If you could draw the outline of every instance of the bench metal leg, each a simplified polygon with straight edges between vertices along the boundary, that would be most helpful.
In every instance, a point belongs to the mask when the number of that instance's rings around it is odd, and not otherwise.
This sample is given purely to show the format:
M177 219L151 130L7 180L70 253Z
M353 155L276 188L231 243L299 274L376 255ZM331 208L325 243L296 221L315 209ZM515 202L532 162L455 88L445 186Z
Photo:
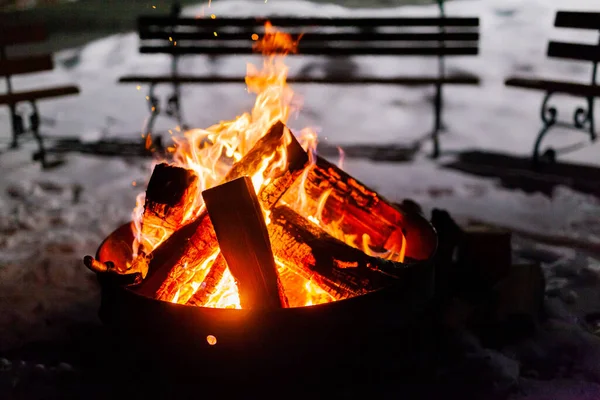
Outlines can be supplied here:
M574 124L576 128L585 130L587 125L590 135L590 139L592 142L596 140L597 136L596 137L594 118L594 99L595 98L591 97L586 98L587 102L587 109L580 107L575 110L574 117Z
M573 114L573 122L558 121L557 117L558 113L556 107L548 105L549 100L553 93L548 91L543 101L540 113L543 125L535 141L532 158L534 167L538 167L540 163L540 149L542 140L550 129L555 126L559 126L584 131L588 133L591 141L595 141L597 137L595 130L594 113L594 97L586 97L587 107L578 107ZM549 148L544 152L543 157L547 158L551 162L555 161L556 154L560 152L571 151L581 148L581 143L557 150L553 148Z
M146 135L151 134L153 131L154 124L157 118L160 113L160 108L159 99L155 96L154 92L155 86L153 83L150 87L148 97L148 104L150 112L150 116L149 116L145 126L143 134Z
M186 130L187 126L184 124L180 104L180 94L179 85L175 85L174 92L167 100L166 108L164 112L167 116L176 120L181 129ZM160 103L160 99L154 94L155 85L151 84L148 96L148 104L150 112L150 116L148 118L144 128L144 135L152 134L156 118L163 112Z
M433 149L432 158L436 159L440 156L440 152L439 133L442 128L442 109L443 105L442 90L442 84L436 84L436 91L434 99L434 127L432 135Z
M169 98L167 102L167 106L166 111L167 115L175 119L182 130L188 129L183 122L182 112L180 105L180 84L173 84L173 94Z
M540 157L539 153L542 140L550 129L557 123L557 111L556 107L547 105L553 93L550 92L546 94L542 103L540 114L542 120L543 126L538 135L535 142L533 152L532 158L534 167L537 167L539 165ZM550 149L548 151L552 154L554 150Z
M18 141L19 137L24 133L25 129L24 130L23 120L22 116L17 113L16 104L10 104L9 107L9 117L11 122L12 134L12 139L10 148L14 149L18 148Z
M30 128L33 135L35 139L38 144L39 149L37 153L35 153L33 157L35 161L40 161L44 169L48 167L48 164L46 158L46 153L42 137L39 131L40 123L40 119L39 112L37 106L35 102L31 102L31 104L33 111L32 115L30 117Z

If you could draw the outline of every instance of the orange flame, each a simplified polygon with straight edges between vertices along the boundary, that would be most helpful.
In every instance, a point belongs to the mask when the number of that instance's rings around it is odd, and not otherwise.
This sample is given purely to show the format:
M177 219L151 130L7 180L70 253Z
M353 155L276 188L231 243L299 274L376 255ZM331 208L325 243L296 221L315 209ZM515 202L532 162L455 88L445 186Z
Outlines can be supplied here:
M261 69L251 63L247 65L246 83L248 91L256 94L255 104L250 113L245 113L231 121L224 121L205 129L192 129L183 133L183 137L174 135L173 165L192 170L198 178L197 190L186 197L184 224L193 220L205 209L201 192L220 183L235 162L240 160L268 130L277 121L287 122L291 112L300 109L298 98L287 84L288 67L283 63L284 55L297 52L299 38L295 40L288 34L278 31L267 21L264 36L259 40L253 36L253 50L263 53L263 61ZM335 301L334 298L309 279L299 276L285 266L285 260L275 259L281 280L291 307L305 306ZM368 237L357 238L346 235L336 223L324 224L320 215L331 191L325 192L319 200L317 210L308 210L305 191L300 190L297 204L292 205L298 212L336 237L372 255ZM184 266L185 283L160 299L185 304L200 287L218 254L218 250L206 259ZM169 237L170 232L152 229L152 237L144 237L141 227L143 222L144 193L140 193L133 214L135 239L133 248L135 257L140 251L140 243L147 254ZM227 268L214 293L205 303L204 307L241 308L235 280ZM251 177L254 188L257 192L270 182L272 176L287 166L287 156L284 148L279 152L265 157L257 173ZM314 130L307 128L298 133L298 139L308 153L314 164L317 136ZM393 249L390 253L404 252L404 241L401 249ZM265 222L269 223L269 213L265 211ZM301 186L306 178L306 170L301 179Z

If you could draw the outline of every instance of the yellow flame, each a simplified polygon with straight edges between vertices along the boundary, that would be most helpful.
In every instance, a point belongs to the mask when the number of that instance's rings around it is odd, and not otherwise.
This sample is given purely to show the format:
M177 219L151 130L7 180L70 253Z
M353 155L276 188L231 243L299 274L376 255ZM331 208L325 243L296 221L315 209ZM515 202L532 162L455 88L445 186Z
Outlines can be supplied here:
M252 34L253 49L263 54L262 66L247 64L246 84L248 91L257 95L252 110L230 121L224 121L204 129L191 129L180 134L181 128L177 126L175 132L169 130L175 144L169 148L172 158L171 164L191 170L197 176L197 185L186 196L182 225L192 221L205 209L201 192L221 183L233 164L241 159L269 129L277 121L287 122L292 112L299 110L301 103L287 83L288 68L283 61L286 54L297 52L299 38L293 39L290 35L276 30L270 23L265 23L265 35L259 40L258 34ZM296 203L291 205L301 214L333 236L370 254L377 254L371 250L369 236L348 235L343 231L341 221L323 222L323 211L331 194L331 190L324 191L314 209L310 207L304 186L309 172L307 168L302 175ZM305 306L335 301L334 297L327 293L312 280L298 275L285 266L285 260L276 260L282 283L291 306ZM173 286L172 292L163 294L160 299L185 304L197 291L202 289L202 284L219 253L218 249L203 260L195 260L183 266L184 273ZM143 192L137 197L133 217L134 242L133 247L134 258L143 252L148 255L173 232L160 226L149 226L142 233L143 215L145 196ZM241 308L236 281L227 268L215 290L205 303L204 307ZM285 147L275 153L265 155L258 170L251 178L256 193L270 183L273 176L286 167L287 157ZM298 140L309 153L310 163L315 163L317 135L314 130L307 128L297 133ZM402 245L385 253L400 254L403 260L406 243L402 236ZM270 224L270 212L263 210L266 224ZM146 138L146 146L151 147L152 141L149 134ZM287 142L291 141L291 133L286 131ZM343 153L340 148L340 163L343 162Z

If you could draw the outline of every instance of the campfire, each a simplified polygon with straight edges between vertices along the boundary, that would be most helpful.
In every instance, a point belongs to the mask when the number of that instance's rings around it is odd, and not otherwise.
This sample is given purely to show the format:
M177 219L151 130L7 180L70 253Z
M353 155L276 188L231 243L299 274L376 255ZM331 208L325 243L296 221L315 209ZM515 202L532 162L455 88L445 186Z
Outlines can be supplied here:
M421 216L393 205L333 164L316 155L317 134L311 128L292 133L286 125L289 116L299 109L298 99L286 82L288 69L284 63L285 54L296 51L297 41L267 24L264 37L256 41L254 48L263 54L262 68L248 64L246 82L248 91L257 94L252 112L204 129L193 129L174 139L175 145L168 148L168 157L156 164L145 193L140 193L133 215L133 222L107 239L96 257L86 257L85 264L105 279L126 283L127 290L139 296L192 307L253 310L307 307L357 297L392 286L403 279L405 268L429 261L436 247L435 232ZM123 235L124 230L131 229L131 235Z

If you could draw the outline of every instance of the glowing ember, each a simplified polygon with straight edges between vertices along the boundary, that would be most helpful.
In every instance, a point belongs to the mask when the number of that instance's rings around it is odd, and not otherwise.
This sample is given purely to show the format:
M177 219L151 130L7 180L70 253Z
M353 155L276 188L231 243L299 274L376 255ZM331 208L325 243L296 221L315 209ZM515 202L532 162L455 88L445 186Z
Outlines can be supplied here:
M208 344L212 346L217 344L217 340L215 336L213 335L209 335L208 334L207 339Z
M196 219L204 209L202 191L221 183L234 162L239 161L269 129L277 121L286 122L291 112L299 109L299 103L292 90L286 83L288 69L283 60L286 54L296 52L298 43L290 35L276 31L269 22L265 26L265 35L259 40L258 35L253 34L254 49L264 55L261 68L248 63L246 81L248 91L256 94L256 99L252 112L243 114L232 121L225 121L205 129L192 129L183 133L183 137L173 135L175 146L169 150L174 159L169 164L191 170L198 178L197 183L184 199L184 213L181 226ZM340 221L323 222L322 212L332 190L324 191L316 207L308 205L307 197L303 189L309 166L300 179L298 195L295 204L289 204L295 211L333 236L371 255L403 261L406 243L400 230L394 233L397 237L385 252L373 251L369 234L351 235L344 232ZM299 275L286 266L286 260L275 259L280 278L291 307L307 306L335 301L334 297L313 282L312 278ZM219 254L218 250L208 257L183 264L184 276L176 287L158 297L163 300L184 304L199 290ZM133 214L135 240L133 244L134 257L142 253L149 254L174 232L157 226L142 230L145 195L140 193ZM229 270L225 269L213 292L201 305L205 307L226 308L241 308L237 285ZM265 155L257 172L251 178L256 193L270 182L275 175L286 168L287 155L284 147L282 151ZM313 162L318 137L313 130L306 128L298 134L300 143L309 153ZM210 334L206 339L210 345L216 344L216 338ZM270 225L270 212L263 209L266 223ZM146 138L147 148L152 144L149 134ZM145 263L143 257L133 263Z

